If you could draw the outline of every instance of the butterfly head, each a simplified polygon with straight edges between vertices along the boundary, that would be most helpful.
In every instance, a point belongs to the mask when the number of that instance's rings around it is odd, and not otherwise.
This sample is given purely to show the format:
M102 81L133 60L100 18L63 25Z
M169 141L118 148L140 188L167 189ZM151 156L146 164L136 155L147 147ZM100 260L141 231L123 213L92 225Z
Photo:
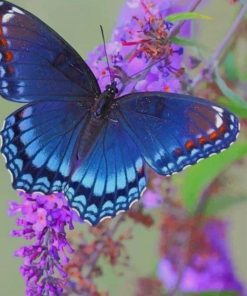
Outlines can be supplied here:
M106 87L105 92L111 97L115 97L115 96L118 92L117 84L116 81L114 81L110 84L106 85Z

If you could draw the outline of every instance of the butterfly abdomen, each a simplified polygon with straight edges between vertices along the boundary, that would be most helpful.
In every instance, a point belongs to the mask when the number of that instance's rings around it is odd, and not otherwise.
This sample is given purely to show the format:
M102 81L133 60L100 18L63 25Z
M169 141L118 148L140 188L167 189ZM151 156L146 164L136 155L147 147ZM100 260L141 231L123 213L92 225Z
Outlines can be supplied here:
M79 142L78 150L76 154L77 160L80 163L87 157L94 145L97 141L97 138L101 131L104 126L103 121L102 119L93 117L94 116L89 116L88 118L88 122L85 129L82 133Z

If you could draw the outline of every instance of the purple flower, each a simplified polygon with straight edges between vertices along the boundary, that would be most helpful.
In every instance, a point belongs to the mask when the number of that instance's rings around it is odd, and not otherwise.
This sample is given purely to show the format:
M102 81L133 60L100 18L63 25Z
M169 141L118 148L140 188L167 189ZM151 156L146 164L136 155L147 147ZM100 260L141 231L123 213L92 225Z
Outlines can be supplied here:
M156 191L150 190L146 190L144 194L143 195L142 200L141 200L145 208L150 209L156 208L160 206L162 202L162 197L161 199L160 193L159 195Z
M15 253L16 257L21 257L25 260L20 269L21 273L25 279L26 287L26 295L34 296L37 295L61 295L63 288L66 283L67 274L63 271L63 266L68 263L68 254L74 252L66 238L65 228L73 229L73 225L72 221L74 216L62 194L59 193L46 196L37 194L28 194L21 192L19 194L23 201L19 204L15 202L10 203L9 211L9 215L20 215L17 220L17 225L19 229L12 232L13 237L21 237L27 240L33 240L31 245L20 248Z
M240 293L245 296L243 286L237 278L229 255L226 238L226 224L220 221L208 221L203 229L208 245L206 249L211 251L199 251L194 253L190 262L185 268L179 290L186 293L191 292L208 292L213 291L217 292L230 291L235 291ZM179 278L179 261L173 260L167 256L160 261L158 268L158 277L163 283L166 289L171 290L175 287Z
M165 17L171 13L183 10L185 7L180 4L184 1L168 1L146 0L129 0L123 8L116 27L112 35L111 41L107 45L107 52L110 62L112 74L119 80L119 87L123 95L124 94L135 91L168 91L178 92L182 87L180 81L184 72L181 66L183 56L183 48L173 44L167 39L169 33L173 25L165 21ZM98 46L89 56L88 63L96 76L102 89L110 82L109 74L109 70L107 65L103 46ZM190 26L187 25L183 30L183 34L190 35Z

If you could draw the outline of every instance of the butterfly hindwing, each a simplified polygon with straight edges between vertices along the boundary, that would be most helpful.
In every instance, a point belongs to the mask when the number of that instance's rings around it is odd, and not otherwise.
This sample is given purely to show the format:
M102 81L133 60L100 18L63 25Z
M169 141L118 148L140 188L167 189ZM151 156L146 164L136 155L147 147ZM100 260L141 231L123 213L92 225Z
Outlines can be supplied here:
M28 102L44 100L70 100L76 97L82 97L93 98L100 93L100 90L96 78L87 65L75 50L55 32L35 16L28 12L6 1L0 1L0 95L9 100L20 102Z
M182 170L187 166L195 163L202 159L227 148L236 138L239 131L239 125L238 120L233 114L222 108L206 100L184 95L165 93L150 92L146 93L139 93L128 95L118 99L119 118L126 130L133 138L141 151L141 153L148 165L152 167L157 173L164 175L170 175Z
M69 200L70 205L78 211L83 219L94 225L106 217L112 217L121 211L125 211L130 207L132 203L139 199L146 185L146 181L144 169L144 162L141 156L138 148L134 142L124 130L119 122L111 121L106 122L89 155L72 175L65 192Z
M86 125L88 113L88 109L78 102L43 102L27 105L15 112L6 119L3 130L1 131L2 145L1 151L6 158L6 165L13 177L13 187L17 189L21 189L28 192L36 192L51 193L55 191L61 191L70 173L73 166L73 156L80 134Z

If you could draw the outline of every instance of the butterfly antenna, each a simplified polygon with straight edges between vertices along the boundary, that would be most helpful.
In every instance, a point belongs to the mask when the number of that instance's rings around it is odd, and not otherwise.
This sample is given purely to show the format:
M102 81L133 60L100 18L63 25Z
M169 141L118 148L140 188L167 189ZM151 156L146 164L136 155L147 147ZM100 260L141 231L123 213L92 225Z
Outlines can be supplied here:
M108 68L109 73L111 82L112 83L114 82L114 78L111 71L110 66L110 65L107 53L106 44L105 37L102 25L100 25L100 28L103 41L105 55L106 57Z

